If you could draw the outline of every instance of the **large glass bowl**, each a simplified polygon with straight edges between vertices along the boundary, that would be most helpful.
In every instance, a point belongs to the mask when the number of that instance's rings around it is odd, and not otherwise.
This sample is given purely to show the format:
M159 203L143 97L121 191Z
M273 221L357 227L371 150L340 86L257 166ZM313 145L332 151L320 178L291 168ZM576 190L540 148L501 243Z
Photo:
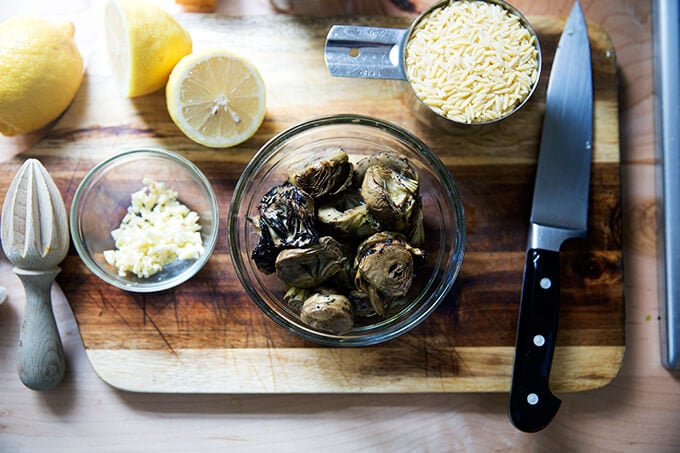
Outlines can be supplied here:
M162 291L176 286L186 281L198 272L210 258L218 238L219 218L218 201L210 183L198 167L181 155L161 149L135 149L120 153L96 165L82 180L75 193L70 212L70 227L73 243L79 255L90 271L111 285L131 292L146 293ZM199 215L204 251L196 260L179 260L163 267L161 271L147 278L140 278L129 272L124 276L119 275L117 269L105 260L103 251L115 249L111 232L119 226L131 202L131 194L143 188L143 179L148 178L165 184L166 188L176 191L178 200Z
M263 312L279 325L298 336L322 345L339 346L364 346L384 342L411 330L429 316L443 300L454 284L463 259L465 240L465 222L463 205L451 175L437 156L418 138L396 125L371 117L352 115L335 115L305 122L276 135L260 149L245 168L235 188L228 217L230 252L238 277L246 291ZM294 163L313 155L316 150L341 145L352 162L381 151L395 151L407 157L419 173L426 232L424 248L428 252L425 264L417 269L417 276L401 308L370 324L356 325L350 332L340 335L317 330L303 323L297 314L283 302L284 284L273 274L266 275L257 268L250 256L260 237L249 219L257 215L257 207L263 195L271 188L286 181L288 168Z

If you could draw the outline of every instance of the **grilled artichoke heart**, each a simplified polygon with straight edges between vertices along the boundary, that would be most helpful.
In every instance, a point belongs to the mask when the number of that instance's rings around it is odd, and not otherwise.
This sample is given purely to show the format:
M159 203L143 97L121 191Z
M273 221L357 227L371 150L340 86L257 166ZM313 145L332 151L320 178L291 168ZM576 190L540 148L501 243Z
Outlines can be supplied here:
M329 278L342 270L346 259L338 242L330 236L320 237L317 243L304 248L287 249L280 252L275 260L275 268L277 277L287 284L299 288L316 288Z
M332 202L328 202L320 206L318 210L317 217L320 222L330 227L334 233L344 237L364 238L380 231L381 227L378 222L369 211L360 194L356 191L345 191L338 199Z
M411 179L418 180L418 174L406 157L395 152L385 152L377 153L362 159L355 165L353 178L355 187L360 187L368 168L372 166L380 166L388 168Z
M420 204L418 180L410 178L390 168L375 165L367 168L361 187L361 195L369 211L383 226L392 231L403 232L409 228L411 219L418 209Z
M305 300L300 313L301 321L317 329L327 331L336 334L342 334L348 332L353 328L354 324L352 304L346 296L327 290L321 290Z
M408 244L403 234L388 232L380 232L368 238L359 245L354 265L356 270L355 277L355 285L358 290L367 294L375 312L379 315L384 315L386 309L395 297L406 295L411 286L413 278L414 263L413 256L424 256L425 252Z
M341 147L334 147L322 151L312 160L290 168L288 174L288 182L294 184L299 187L315 199L331 195L335 195L341 192L350 186L352 182L353 167L346 152Z
M318 236L315 225L315 214L314 200L306 193L299 188L291 184L283 184L274 187L264 195L258 206L259 215L249 220L255 225L260 237L259 241L252 253L252 257L259 269L266 273L271 273L275 271L275 260L280 251L289 248L303 248L318 241Z

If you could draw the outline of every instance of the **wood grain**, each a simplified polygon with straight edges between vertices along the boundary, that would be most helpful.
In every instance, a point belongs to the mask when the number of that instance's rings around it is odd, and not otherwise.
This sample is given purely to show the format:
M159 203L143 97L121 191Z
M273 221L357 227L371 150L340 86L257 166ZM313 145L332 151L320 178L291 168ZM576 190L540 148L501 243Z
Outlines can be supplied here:
M555 46L564 21L550 17L530 17L540 36L545 60L540 85L534 97L519 114L490 133L476 136L452 136L417 122L406 108L406 86L401 82L330 78L323 63L323 40L330 24L341 23L339 19L283 16L238 18L214 15L188 15L182 18L198 49L229 40L233 50L248 56L260 69L268 89L268 109L265 122L255 137L236 149L217 151L202 148L182 136L169 119L161 92L128 102L117 95L101 53L89 61L87 78L74 103L50 134L27 154L2 164L1 188L26 156L37 157L44 163L62 191L67 207L80 180L95 163L123 149L143 145L162 146L187 156L205 172L219 195L222 213L227 213L231 192L241 171L256 149L276 132L315 116L345 112L367 114L390 120L414 132L437 152L451 172L463 197L468 219L467 253L458 282L440 308L425 323L403 337L379 346L354 350L321 348L292 337L259 312L241 288L231 266L224 227L211 262L190 282L172 291L153 295L132 295L106 285L88 272L72 249L58 278L77 320L83 342L95 370L111 385L128 390L171 392L378 392L506 391L509 387L522 267L546 83ZM563 257L560 329L552 382L555 392L594 389L610 382L620 369L624 348L624 318L617 90L615 54L607 33L591 24L594 78L596 92L593 170L588 240L571 243ZM342 18L342 23L405 27L409 18ZM308 374L345 377L328 379L306 390L298 384ZM252 373L275 376L276 382L252 379ZM257 368L240 367L241 360ZM274 47L268 36L278 36ZM357 386L365 378L371 382Z

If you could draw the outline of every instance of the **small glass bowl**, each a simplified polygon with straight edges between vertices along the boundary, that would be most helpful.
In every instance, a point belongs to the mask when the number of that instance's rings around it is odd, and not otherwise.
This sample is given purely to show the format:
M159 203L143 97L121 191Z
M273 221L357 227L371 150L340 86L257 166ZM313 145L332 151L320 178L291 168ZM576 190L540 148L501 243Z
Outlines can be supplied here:
M84 178L76 190L70 210L70 229L73 243L77 252L89 270L109 284L130 292L147 293L170 289L186 281L197 273L210 258L217 241L219 224L219 208L217 199L211 185L199 168L182 156L165 150L144 148L126 151L109 158L95 166ZM166 188L178 192L178 200L199 215L204 251L197 260L179 260L166 266L159 272L147 278L141 278L128 272L126 276L120 276L116 268L105 261L103 251L115 249L111 232L118 228L131 202L131 195L144 187L143 180L148 177L155 181L165 183Z
M462 264L465 241L465 221L463 205L451 175L437 156L418 138L396 125L370 117L346 114L324 117L299 124L275 136L260 149L245 168L235 188L228 218L231 257L238 277L246 291L263 312L279 325L301 338L326 346L364 346L385 342L409 331L426 319L438 306L452 287ZM284 285L274 274L266 275L257 268L250 255L260 238L248 218L257 215L257 208L262 196L274 186L286 181L288 168L294 163L314 155L315 149L342 146L354 163L364 157L383 151L395 151L407 157L419 174L426 234L423 247L427 252L426 263L417 269L417 274L406 300L398 311L391 313L371 324L357 325L347 333L339 335L314 329L300 320L299 316L283 302Z

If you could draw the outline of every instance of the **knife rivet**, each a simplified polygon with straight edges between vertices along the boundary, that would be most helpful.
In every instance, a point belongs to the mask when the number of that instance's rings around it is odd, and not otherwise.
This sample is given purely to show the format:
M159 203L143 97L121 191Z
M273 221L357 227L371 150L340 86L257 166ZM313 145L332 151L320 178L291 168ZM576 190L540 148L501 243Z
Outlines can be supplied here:
M533 405L531 406L535 405L539 402L539 398L537 394L533 393L531 393L527 395L527 400L528 404Z
M550 279L548 278L542 278L539 283L540 287L543 289L548 289L551 287L552 283Z
M542 335L538 334L540 335L535 335L533 338L533 342L535 346L540 347L542 347L545 343L545 339Z

